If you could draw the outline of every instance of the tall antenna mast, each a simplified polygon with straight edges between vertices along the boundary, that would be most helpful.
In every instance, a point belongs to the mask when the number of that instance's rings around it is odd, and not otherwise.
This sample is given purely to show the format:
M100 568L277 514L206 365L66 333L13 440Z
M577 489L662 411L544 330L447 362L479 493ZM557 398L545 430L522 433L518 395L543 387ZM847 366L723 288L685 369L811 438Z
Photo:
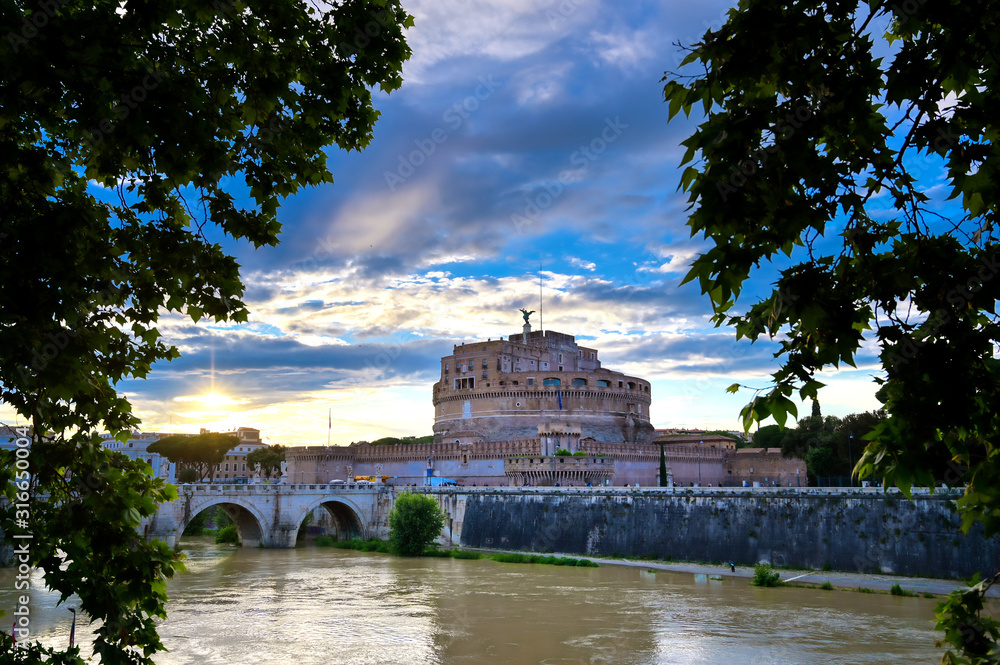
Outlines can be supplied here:
M539 275L539 300L540 298L539 307L539 330L542 331L543 329L543 308L542 285L542 277L541 273L542 267L542 262L540 258L538 277Z

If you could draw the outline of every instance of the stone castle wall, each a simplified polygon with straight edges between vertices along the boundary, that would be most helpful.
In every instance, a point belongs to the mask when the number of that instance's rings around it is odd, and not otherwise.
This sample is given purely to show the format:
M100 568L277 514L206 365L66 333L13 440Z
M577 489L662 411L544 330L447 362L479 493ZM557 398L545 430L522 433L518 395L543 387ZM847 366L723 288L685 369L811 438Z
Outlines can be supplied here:
M750 489L619 489L558 489L451 491L449 495L454 538L458 538L463 546L598 555L620 555L753 564L760 562L817 569L829 566L835 570L956 578L967 577L976 572L994 574L1000 555L1000 537L984 538L980 524L964 535L953 502L958 492L917 493L908 501L900 493L877 490L830 491L813 489L754 490Z
M389 475L391 483L424 485L428 467L432 468L434 476L453 479L467 486L504 485L510 483L505 474L505 460L522 456L537 456L541 454L541 443L538 437L468 444L445 443L374 446L363 444L347 446L289 448L286 453L288 481L296 483L326 483L334 479L348 480L357 475ZM746 479L751 486L755 479L770 487L775 480L783 487L805 485L805 463L796 459L782 459L778 449L753 449L748 453L717 448L665 446L665 457L676 484L686 486L740 486ZM616 468L610 483L616 486L629 485L658 486L660 446L649 444L610 443L584 439L580 444L580 450L612 460Z

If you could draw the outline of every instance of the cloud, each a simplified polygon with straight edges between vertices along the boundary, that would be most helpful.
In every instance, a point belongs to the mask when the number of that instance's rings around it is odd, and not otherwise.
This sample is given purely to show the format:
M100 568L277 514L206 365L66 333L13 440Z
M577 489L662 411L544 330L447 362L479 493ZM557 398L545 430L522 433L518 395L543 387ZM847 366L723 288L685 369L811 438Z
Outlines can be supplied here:
M390 95L374 93L380 117L372 142L363 152L329 151L335 185L306 189L283 203L281 246L261 249L220 239L242 264L251 321L244 324L192 323L175 314L163 317L160 331L185 354L175 362L159 364L148 380L122 384L144 419L163 427L259 426L277 441L325 443L328 408L334 410L334 443L387 434L428 434L433 415L430 393L442 357L457 343L520 332L519 308L538 309L540 261L546 329L570 333L599 350L607 366L653 380L656 423L734 424L745 395L725 395L726 382L764 383L777 366L774 343L747 344L711 324L711 306L695 284L678 286L691 261L707 244L689 236L686 195L677 191L681 142L696 128L697 118L667 122L660 79L682 56L672 42L692 43L723 20L730 2L634 3L587 0L409 0L405 6L417 20L407 36L414 55L404 67L404 86ZM209 392L230 396L235 402L214 417L196 403L173 400ZM745 286L748 297L767 288L773 273L763 269ZM844 385L867 380L861 374L838 377ZM868 348L859 360L867 368L875 356ZM845 405L851 390L838 389ZM387 404L397 419L385 420Z

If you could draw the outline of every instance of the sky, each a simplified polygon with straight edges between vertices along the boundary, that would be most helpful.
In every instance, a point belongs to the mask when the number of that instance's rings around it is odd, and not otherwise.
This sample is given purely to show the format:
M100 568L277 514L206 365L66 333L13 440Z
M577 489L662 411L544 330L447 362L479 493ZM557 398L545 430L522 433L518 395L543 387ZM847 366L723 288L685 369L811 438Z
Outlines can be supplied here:
M651 420L656 427L739 429L739 412L753 392L725 393L732 382L763 389L778 366L774 342L737 342L731 329L712 327L710 304L694 284L679 286L691 259L707 245L686 228L686 195L677 191L682 140L694 130L694 119L668 121L661 80L683 57L675 43L691 43L723 21L730 3L573 0L403 0L416 22L407 37L413 52L400 90L374 98L381 115L371 145L363 152L329 151L335 184L305 190L286 200L278 216L284 225L279 247L259 249L231 242L226 245L242 265L251 320L242 326L164 316L160 330L183 357L157 366L146 380L120 383L147 431L224 431L240 426L260 428L265 442L298 445L342 444L385 436L430 435L433 422L431 387L439 376L439 360L457 344L518 333L523 322L518 308L538 310L540 281L546 329L576 335L579 342L599 350L605 366L652 382ZM869 346L854 369L825 374L820 399L825 415L841 415L875 408L877 361ZM770 287L765 273L747 290L747 301Z

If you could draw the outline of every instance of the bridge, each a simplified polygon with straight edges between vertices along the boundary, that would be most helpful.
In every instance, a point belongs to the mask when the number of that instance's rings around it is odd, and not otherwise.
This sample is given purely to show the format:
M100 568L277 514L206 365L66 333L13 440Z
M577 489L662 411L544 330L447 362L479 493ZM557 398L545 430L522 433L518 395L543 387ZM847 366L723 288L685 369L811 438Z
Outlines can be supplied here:
M191 484L178 486L178 500L160 506L158 512L140 527L148 538L158 538L176 547L186 526L200 511L220 505L233 519L244 547L293 548L306 515L320 507L331 515L331 535L340 538L388 537L388 518L396 497L403 491L413 491L433 497L445 512L445 523L438 544L599 555L616 553L634 556L654 554L675 559L761 561L817 568L829 565L838 570L965 577L977 571L993 573L1000 556L1000 536L985 538L980 527L963 534L953 504L962 491L939 488L932 494L916 487L909 501L897 491L878 488L776 488L478 487L414 487L356 484L273 484L269 485Z
M227 484L178 484L178 497L175 501L159 505L158 511L141 526L144 536L162 540L172 547L177 546L185 528L195 516L206 509L220 505L234 521L242 544L246 547L293 548L301 525L307 514L321 506L330 514L337 538L385 538L388 534L388 517L395 495L392 487L360 484L277 484L243 485Z

